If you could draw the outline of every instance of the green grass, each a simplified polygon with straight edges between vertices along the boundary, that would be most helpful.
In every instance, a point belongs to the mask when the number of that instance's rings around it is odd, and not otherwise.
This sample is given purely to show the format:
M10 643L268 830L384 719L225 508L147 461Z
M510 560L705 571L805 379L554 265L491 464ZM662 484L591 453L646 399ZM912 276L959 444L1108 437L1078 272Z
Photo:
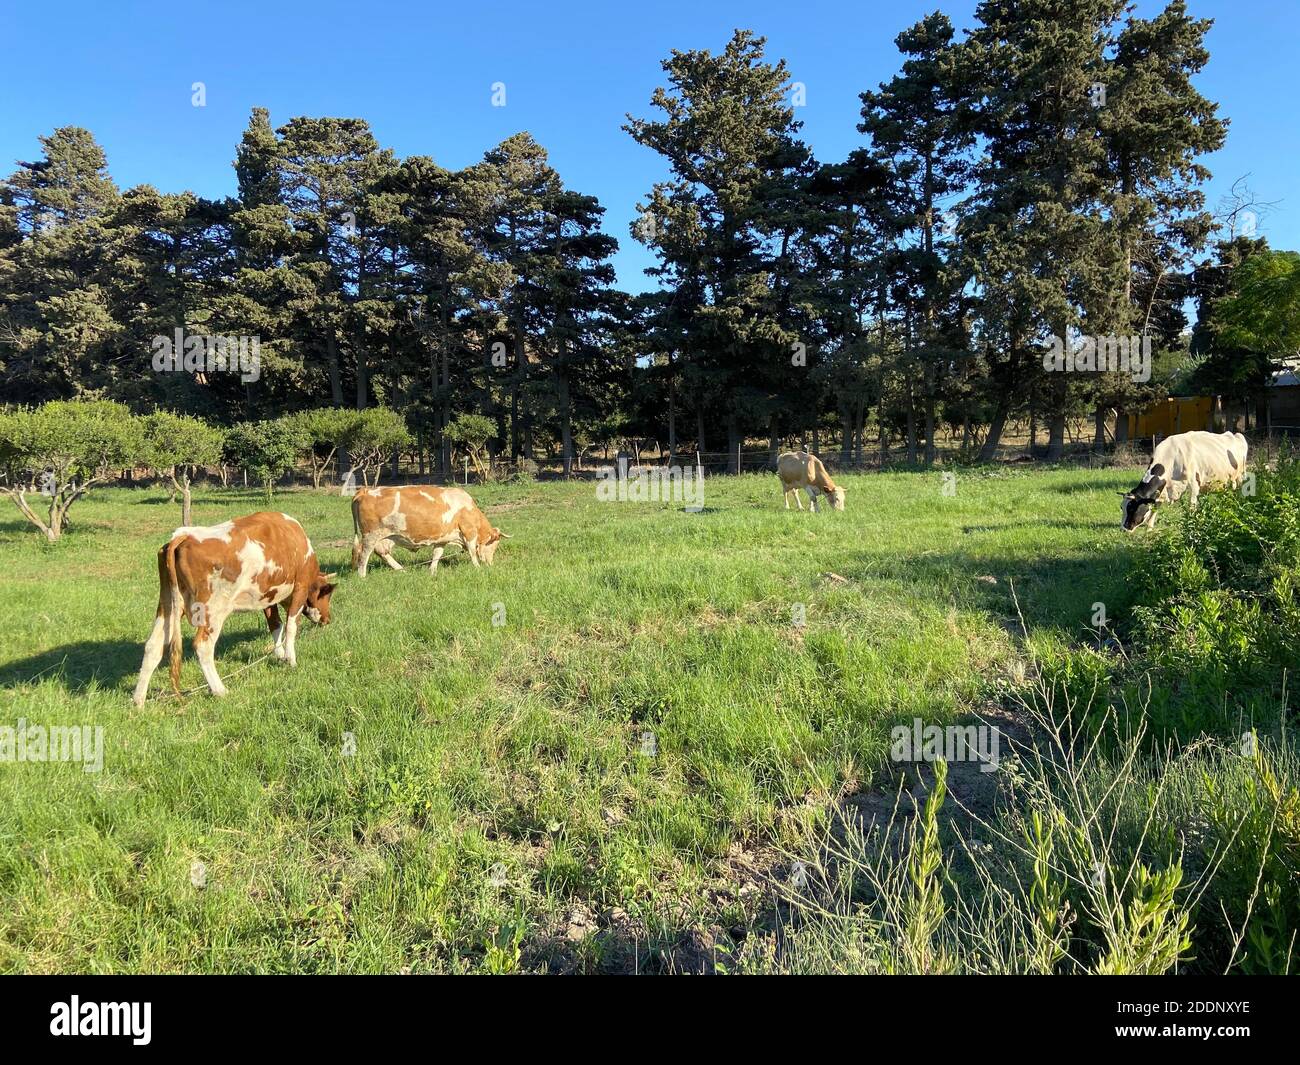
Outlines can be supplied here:
M1098 601L1116 618L1125 605L1135 546L1118 529L1115 490L1131 486L1130 470L961 471L956 496L943 496L937 472L851 476L845 513L784 511L774 475L708 480L703 514L654 503L598 503L591 483L486 486L473 493L509 538L492 568L475 569L450 551L435 578L417 565L395 574L375 561L365 582L347 570L352 528L347 499L307 490L277 493L274 505L303 521L325 565L343 572L328 629L303 628L296 672L263 656L270 642L258 614L232 617L217 654L230 696L169 696L163 665L141 710L128 699L157 600L156 552L180 517L160 490L101 490L76 506L66 539L48 546L13 513L0 517L0 723L103 725L105 769L92 775L71 764L0 764L0 971L461 971L543 967L552 958L587 969L627 967L619 951L679 940L698 928L740 926L761 914L763 894L736 895L766 846L797 836L844 794L882 780L889 725L915 717L942 723L979 708L1020 650L1011 578L1034 642L1078 640ZM263 509L259 492L211 490L195 495L196 524ZM595 936L576 948L560 939L575 909L637 943ZM201 684L187 630L183 687ZM205 867L205 887L190 882L194 862Z

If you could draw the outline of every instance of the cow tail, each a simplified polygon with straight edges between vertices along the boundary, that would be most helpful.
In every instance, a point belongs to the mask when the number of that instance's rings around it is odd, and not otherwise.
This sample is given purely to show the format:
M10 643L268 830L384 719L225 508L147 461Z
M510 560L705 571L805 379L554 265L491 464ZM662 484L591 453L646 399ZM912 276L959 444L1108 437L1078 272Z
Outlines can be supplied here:
M176 572L175 551L180 542L179 538L171 541L162 549L164 585L160 606L168 612L166 626L169 634L170 678L173 691L180 696L180 676L183 652L181 627L183 611L183 601Z
M353 496L351 507L354 525L354 537L352 553L352 567L356 571L359 567L362 550L361 529L359 513L359 496Z

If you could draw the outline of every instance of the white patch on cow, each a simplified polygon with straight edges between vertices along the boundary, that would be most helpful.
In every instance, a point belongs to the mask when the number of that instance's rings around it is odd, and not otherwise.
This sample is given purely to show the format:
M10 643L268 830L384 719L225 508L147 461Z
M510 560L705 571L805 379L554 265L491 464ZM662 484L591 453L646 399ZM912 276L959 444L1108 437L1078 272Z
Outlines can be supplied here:
M447 492L444 498L448 508L442 518L445 525L455 525L457 516L473 504L471 499L461 491Z
M382 519L382 524L385 528L400 531L405 530L407 526L407 519L401 508L401 498L400 493L395 493L392 511Z
M377 488L366 489L366 495L373 497L380 495L381 490Z
M229 520L214 526L185 526L176 528L172 535L172 539L181 536L186 536L200 542L212 539L219 539L227 543L231 542L231 538L234 522Z
M307 549L306 553L305 558L311 558L314 554L314 549L309 539L307 541Z
M259 599L259 608L263 609L281 603L291 595L294 586L292 582L271 587L264 596Z
M289 515L282 512L280 512L281 516L288 521L296 525L301 525L296 519Z

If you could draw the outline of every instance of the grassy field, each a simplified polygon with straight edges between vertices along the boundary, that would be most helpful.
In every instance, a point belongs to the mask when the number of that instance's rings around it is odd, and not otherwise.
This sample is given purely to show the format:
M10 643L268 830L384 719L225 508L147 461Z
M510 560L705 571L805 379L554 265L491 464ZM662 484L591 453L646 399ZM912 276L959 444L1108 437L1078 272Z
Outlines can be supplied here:
M374 564L365 582L346 570L352 532L348 500L311 490L277 492L274 505L303 521L325 565L343 572L329 628L304 627L296 672L268 658L269 640L258 614L233 616L217 651L230 696L168 695L164 666L141 710L128 699L157 600L156 552L180 517L159 489L97 491L75 508L66 539L49 546L12 511L0 524L0 724L102 725L106 744L102 773L70 764L0 763L0 971L450 971L652 969L686 943L707 951L714 930L762 924L764 854L848 796L883 780L889 725L918 717L937 724L977 711L1023 651L1011 580L1033 642L1082 638L1096 602L1122 610L1135 548L1119 529L1115 490L1132 486L1133 470L1005 469L959 472L955 496L944 495L938 472L848 476L845 513L784 511L774 475L710 479L702 514L663 504L598 502L591 483L504 484L474 490L492 520L511 535L488 570L450 551L436 577L414 566L399 574ZM196 494L194 522L212 523L263 508L261 493L234 489ZM201 684L187 630L183 687Z

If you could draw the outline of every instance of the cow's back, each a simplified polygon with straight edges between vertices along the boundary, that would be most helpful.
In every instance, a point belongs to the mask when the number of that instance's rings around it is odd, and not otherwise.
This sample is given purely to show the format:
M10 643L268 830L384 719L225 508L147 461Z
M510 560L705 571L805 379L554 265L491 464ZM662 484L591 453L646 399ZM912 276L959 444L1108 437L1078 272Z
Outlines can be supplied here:
M805 452L786 452L779 456L777 466L778 477L787 484L801 485L814 482L816 478L816 465L819 460Z
M454 538L467 520L477 525L478 509L470 496L460 488L415 485L366 489L358 492L353 501L354 520L359 535L366 536L382 530L413 543L434 543Z
M1214 433L1206 431L1190 431L1165 438L1155 449L1152 466L1163 465L1165 478L1171 485L1185 483L1194 478L1202 485L1239 479L1245 468L1248 446L1241 433Z
M178 580L186 597L205 601L214 593L226 595L233 609L255 609L268 600L279 601L288 596L297 583L310 579L319 570L313 549L303 527L293 518L280 512L258 512L212 526L187 526L176 528L164 552L171 551Z

